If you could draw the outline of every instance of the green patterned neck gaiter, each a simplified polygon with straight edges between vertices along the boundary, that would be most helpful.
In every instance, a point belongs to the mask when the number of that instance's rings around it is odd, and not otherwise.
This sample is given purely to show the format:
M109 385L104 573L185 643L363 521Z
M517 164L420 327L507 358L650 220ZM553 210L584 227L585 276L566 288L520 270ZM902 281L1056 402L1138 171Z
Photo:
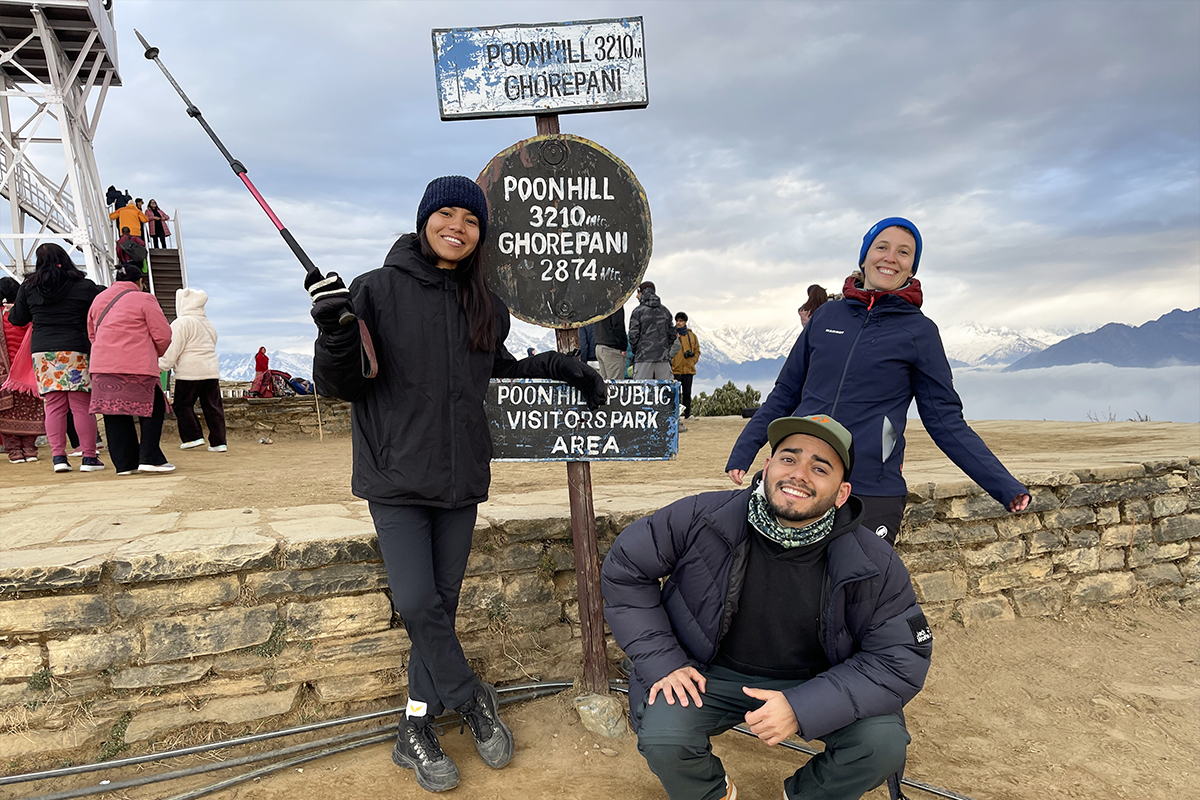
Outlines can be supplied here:
M814 522L802 528L793 528L782 525L768 507L763 484L761 482L751 495L749 506L748 521L761 534L785 548L792 548L812 544L822 539L830 533L833 527L836 507L832 507L821 517Z

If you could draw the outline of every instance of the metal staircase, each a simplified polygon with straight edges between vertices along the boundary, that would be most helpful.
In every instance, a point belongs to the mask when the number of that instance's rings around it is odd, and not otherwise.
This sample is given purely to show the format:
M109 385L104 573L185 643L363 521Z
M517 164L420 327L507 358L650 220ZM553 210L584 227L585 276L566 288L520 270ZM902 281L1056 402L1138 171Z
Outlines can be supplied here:
M149 248L147 258L149 269L149 289L156 297L168 320L173 322L177 315L175 300L175 290L188 286L182 236L182 226L177 208L171 219L173 229L172 236L167 239L175 244L177 248Z

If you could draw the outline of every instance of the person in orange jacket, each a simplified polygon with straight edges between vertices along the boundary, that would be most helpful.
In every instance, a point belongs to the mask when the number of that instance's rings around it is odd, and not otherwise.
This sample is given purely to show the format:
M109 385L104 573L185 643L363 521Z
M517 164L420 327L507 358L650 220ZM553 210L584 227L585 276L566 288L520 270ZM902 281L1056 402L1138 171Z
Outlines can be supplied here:
M142 225L149 221L144 213L131 200L127 205L114 211L109 215L110 219L117 220L119 229L128 227L133 236L142 237Z

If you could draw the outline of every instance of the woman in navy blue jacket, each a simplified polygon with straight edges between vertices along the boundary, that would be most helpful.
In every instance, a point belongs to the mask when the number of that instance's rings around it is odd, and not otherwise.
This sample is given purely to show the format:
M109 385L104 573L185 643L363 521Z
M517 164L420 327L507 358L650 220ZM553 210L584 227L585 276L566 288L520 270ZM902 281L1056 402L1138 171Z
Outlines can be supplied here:
M891 217L874 224L864 237L858 262L863 276L847 278L841 301L827 303L816 310L791 351L766 402L745 427L731 453L725 471L739 485L767 437L767 425L777 417L828 414L843 423L853 435L856 451L851 483L865 506L863 524L894 544L904 511L907 489L902 473L907 411L914 397L925 429L941 450L964 472L1011 512L1023 511L1030 502L1029 490L1013 477L963 419L961 400L953 386L951 371L936 325L921 312L922 294L920 283L915 277L923 247L918 227L904 218Z

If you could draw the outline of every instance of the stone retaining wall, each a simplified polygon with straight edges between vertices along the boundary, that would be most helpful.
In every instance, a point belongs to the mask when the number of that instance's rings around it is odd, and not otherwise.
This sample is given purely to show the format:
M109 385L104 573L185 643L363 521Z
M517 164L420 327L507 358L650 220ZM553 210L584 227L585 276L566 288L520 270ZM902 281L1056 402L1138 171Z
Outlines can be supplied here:
M229 434L255 437L280 433L304 434L316 436L322 426L325 434L348 434L350 430L350 403L334 398L319 397L319 401L312 396L292 396L294 397L266 398L229 397L222 399ZM320 408L320 426L318 422L317 404Z
M269 510L239 509L194 512L170 521L174 546L125 544L101 560L0 564L0 762L13 772L52 760L92 761L216 733L222 735L341 714L349 704L384 706L402 697L409 641L391 611L384 573L364 503ZM1055 615L1065 608L1147 599L1191 605L1200 597L1200 459L1177 459L1136 465L1021 477L1034 491L1030 512L1011 516L969 482L913 486L898 546L933 625L974 625L1021 616ZM479 522L462 596L458 627L469 660L486 679L499 682L578 675L581 649L568 509L486 508ZM599 517L602 554L623 527L652 508ZM150 518L128 522L164 531Z

